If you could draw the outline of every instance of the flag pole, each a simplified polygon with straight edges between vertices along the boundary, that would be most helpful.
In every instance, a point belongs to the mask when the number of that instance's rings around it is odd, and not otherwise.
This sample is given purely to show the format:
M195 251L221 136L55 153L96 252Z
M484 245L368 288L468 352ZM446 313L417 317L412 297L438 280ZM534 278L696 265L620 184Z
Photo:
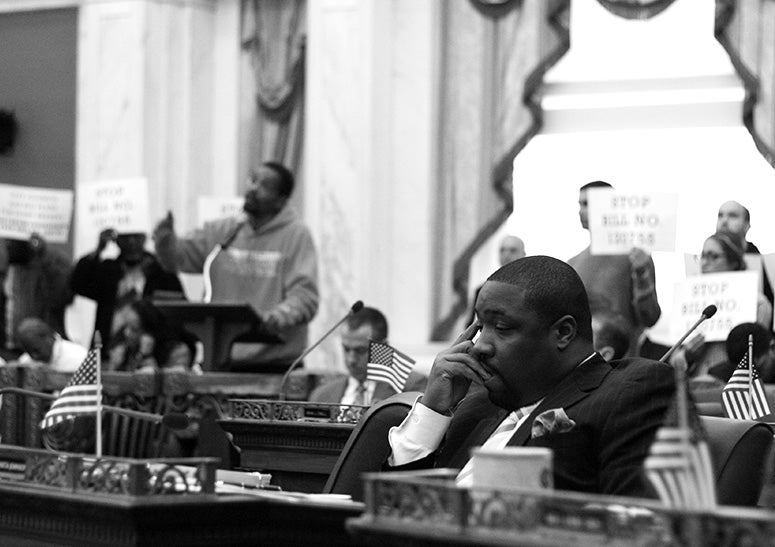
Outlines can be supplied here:
M94 350L96 354L95 358L96 362L96 392L97 396L96 413L95 433L96 437L95 444L95 454L97 458L102 458L102 395L101 372L101 350L102 344L100 332L96 330L94 338Z
M748 390L747 401L748 405L749 419L753 419L753 365L753 337L752 333L749 333L748 338Z

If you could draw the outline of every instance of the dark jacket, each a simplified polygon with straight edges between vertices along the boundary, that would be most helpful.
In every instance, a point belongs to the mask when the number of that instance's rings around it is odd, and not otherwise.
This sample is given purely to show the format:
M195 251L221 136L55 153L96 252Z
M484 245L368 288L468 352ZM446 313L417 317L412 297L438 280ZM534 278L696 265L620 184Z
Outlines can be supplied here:
M120 259L110 259L102 261L92 253L81 258L73 271L70 282L73 292L95 301L97 305L95 321L95 330L101 332L103 353L109 345L110 339L110 328L114 310L116 305L118 285L124 274ZM184 292L177 275L163 270L157 259L152 254L145 252L143 260L143 270L146 278L143 294L143 298L151 298L156 291Z

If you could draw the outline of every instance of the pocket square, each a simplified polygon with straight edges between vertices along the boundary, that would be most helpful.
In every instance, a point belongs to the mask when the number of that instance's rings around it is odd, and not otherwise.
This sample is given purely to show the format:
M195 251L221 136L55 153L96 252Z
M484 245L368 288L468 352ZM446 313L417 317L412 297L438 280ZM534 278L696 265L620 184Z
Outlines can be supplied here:
M534 419L531 430L531 437L536 438L551 434L565 433L571 430L576 426L576 422L568 417L563 408L555 408L543 412Z

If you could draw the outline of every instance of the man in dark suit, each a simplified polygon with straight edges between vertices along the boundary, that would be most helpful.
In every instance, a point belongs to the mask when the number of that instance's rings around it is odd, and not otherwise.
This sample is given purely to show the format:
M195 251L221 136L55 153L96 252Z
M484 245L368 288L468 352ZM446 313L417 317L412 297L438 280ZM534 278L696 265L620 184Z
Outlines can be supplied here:
M498 449L508 445L546 446L554 450L554 485L559 489L622 495L651 495L642 467L655 434L663 422L675 390L670 366L640 358L607 362L593 350L590 309L583 283L570 265L549 257L535 255L509 263L492 274L481 290L476 305L478 321L466 329L450 348L436 356L424 395L417 402L405 421L389 433L392 451L388 464L406 469L434 466L460 468L459 484L467 485L470 449L476 446Z
M387 343L388 325L386 318L378 309L366 306L349 316L343 328L341 336L344 360L349 374L339 376L317 387L310 395L309 400L313 402L365 405L371 405L396 393L388 383L367 380L367 372L370 341ZM424 377L413 371L407 380L405 391L423 390Z

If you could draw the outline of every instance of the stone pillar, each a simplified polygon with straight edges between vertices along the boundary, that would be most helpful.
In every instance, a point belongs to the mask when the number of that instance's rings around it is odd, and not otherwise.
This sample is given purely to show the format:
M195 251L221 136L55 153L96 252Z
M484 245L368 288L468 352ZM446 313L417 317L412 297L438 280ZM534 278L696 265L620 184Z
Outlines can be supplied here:
M439 6L437 1L391 0L317 0L309 2L308 38L306 155L307 159L305 215L317 239L320 254L321 308L311 328L313 340L338 320L356 299L380 309L389 317L391 342L409 354L426 344L430 333L431 240L433 199L431 182L436 134L434 103L436 85L435 63ZM307 367L313 370L341 362L335 337L308 358Z

